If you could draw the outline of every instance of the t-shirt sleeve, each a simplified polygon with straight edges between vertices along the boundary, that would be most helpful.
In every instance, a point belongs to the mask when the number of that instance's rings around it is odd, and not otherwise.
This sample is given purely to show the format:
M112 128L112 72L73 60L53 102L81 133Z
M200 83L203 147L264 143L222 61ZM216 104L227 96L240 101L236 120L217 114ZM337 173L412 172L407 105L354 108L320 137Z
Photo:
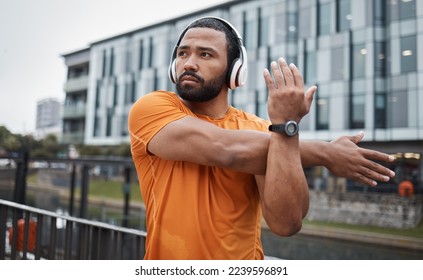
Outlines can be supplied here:
M147 146L149 142L156 134L160 130L169 123L187 116L187 113L182 110L180 102L174 93L157 91L143 96L135 102L130 111L128 118L128 126L131 142L131 150L133 155L147 154Z

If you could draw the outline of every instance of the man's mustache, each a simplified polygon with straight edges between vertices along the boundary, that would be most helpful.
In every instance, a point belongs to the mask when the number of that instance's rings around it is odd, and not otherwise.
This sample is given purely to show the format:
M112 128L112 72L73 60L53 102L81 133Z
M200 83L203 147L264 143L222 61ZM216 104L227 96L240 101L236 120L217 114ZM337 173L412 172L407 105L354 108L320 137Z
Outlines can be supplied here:
M185 76L191 76L195 78L201 82L205 81L204 80L202 77L198 76L195 72L191 71L186 71L180 75L178 79L179 80L180 80Z

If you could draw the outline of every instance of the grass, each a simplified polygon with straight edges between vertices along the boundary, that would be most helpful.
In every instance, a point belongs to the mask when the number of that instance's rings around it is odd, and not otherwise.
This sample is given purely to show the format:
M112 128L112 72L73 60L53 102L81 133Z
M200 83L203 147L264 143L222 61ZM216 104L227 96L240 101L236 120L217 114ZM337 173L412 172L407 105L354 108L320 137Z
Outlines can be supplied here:
M304 220L304 224L333 227L334 228L346 229L367 232L378 233L395 235L409 237L418 238L423 239L423 220L416 228L406 229L400 229L381 227L374 226L354 225L339 223L333 223L318 221L310 221Z
M120 200L124 199L123 188L123 182L116 180L108 180L96 179L90 178L89 185L88 196L108 198ZM142 199L140 191L138 182L133 182L130 186L130 200L136 202L142 202ZM27 181L28 184L37 184L37 178L38 174L36 173L28 174ZM79 196L80 192L80 188L77 188L76 192Z
M102 197L116 199L121 200L124 198L123 187L123 183L118 181L106 180L95 180L91 179L89 186L89 196L98 197ZM142 202L142 199L138 183L131 183L130 188L130 200L136 202Z

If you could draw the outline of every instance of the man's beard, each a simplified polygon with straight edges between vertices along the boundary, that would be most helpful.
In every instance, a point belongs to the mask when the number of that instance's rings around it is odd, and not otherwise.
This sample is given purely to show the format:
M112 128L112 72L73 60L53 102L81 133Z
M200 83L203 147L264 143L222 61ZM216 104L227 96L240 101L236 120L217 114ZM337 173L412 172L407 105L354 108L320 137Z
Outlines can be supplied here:
M224 74L209 81L205 82L204 79L199 76L194 72L190 71L187 71L180 75L176 85L177 92L181 98L187 101L194 102L206 102L211 100L218 96L225 82L226 75ZM194 77L198 80L198 85L195 87L188 85L183 86L180 82L181 78L187 75Z

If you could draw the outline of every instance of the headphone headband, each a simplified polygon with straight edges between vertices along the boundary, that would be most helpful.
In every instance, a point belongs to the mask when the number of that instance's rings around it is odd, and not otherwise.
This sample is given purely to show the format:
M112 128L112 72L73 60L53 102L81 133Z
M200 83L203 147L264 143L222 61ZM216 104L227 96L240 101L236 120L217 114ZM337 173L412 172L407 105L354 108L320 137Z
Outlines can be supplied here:
M243 86L246 81L248 72L247 67L247 53L245 48L243 45L243 40L238 31L227 21L221 18L217 17L209 16L199 18L187 25L181 33L175 46L172 54L168 72L169 77L173 83L177 83L176 64L177 49L181 41L186 32L189 30L191 25L196 22L205 19L213 19L217 20L222 23L230 29L237 38L237 42L239 50L239 56L232 62L228 71L228 76L227 81L229 89L234 89L239 86Z

